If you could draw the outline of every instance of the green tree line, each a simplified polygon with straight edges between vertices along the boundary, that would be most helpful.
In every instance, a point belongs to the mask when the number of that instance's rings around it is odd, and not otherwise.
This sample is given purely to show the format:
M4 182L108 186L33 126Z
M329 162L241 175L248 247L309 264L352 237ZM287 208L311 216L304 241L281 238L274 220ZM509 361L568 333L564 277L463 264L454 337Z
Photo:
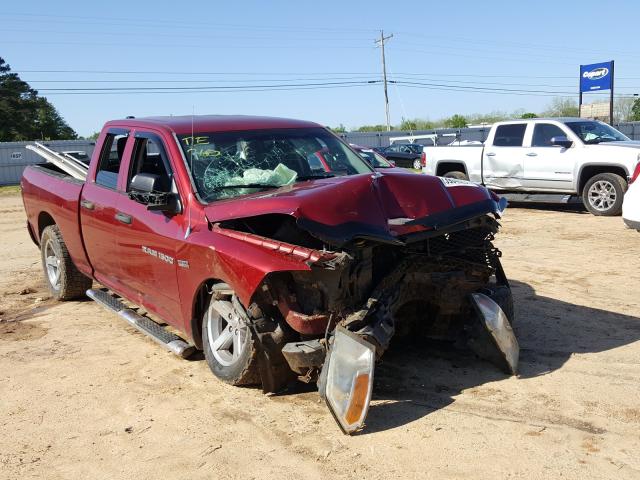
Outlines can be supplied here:
M10 66L0 56L0 142L11 141L73 139L77 138L76 132L67 124L54 107L46 98L39 96L37 91L32 88L15 73L11 72Z
M495 111L485 114L478 113L469 115L455 114L449 117L436 120L431 120L422 118L402 119L401 123L392 126L392 130L401 131L429 130L437 128L463 128L469 125L490 124L500 121L513 119L547 117L579 117L578 101L567 98L558 97L553 99L545 109L539 112L528 112L522 109L510 113L503 111ZM640 121L640 99L626 98L618 98L614 103L614 122L635 121ZM343 133L349 131L369 132L374 131L386 131L386 125L365 125L348 129L342 124L338 127L332 129L336 132Z

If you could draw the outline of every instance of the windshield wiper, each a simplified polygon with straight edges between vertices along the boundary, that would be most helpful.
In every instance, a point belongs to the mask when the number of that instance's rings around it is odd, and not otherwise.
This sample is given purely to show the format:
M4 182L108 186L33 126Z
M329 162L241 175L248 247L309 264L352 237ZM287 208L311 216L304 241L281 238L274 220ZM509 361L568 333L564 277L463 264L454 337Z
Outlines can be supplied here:
M329 173L324 173L320 174L315 174L303 176L298 176L295 181L303 181L316 179L331 178L336 176L335 174Z

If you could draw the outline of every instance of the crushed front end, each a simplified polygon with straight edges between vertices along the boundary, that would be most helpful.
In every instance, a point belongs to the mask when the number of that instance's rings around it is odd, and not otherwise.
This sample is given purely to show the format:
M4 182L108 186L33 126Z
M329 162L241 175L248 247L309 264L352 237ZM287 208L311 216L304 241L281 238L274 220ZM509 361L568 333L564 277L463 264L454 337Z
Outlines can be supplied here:
M264 391L276 391L293 378L308 382L317 382L320 392L344 432L350 434L363 426L371 396L375 363L397 337L432 338L467 346L481 357L491 361L507 373L516 374L519 347L511 329L513 302L509 285L500 262L500 251L492 245L505 204L481 187L457 183L454 188L469 189L473 194L483 191L478 200L427 215L386 215L386 225L350 222L329 226L301 214L297 216L270 214L228 220L213 225L218 232L241 236L251 242L266 242L266 248L293 253L295 248L308 266L307 270L275 271L266 275L254 294L247 312L260 346L260 370ZM440 184L446 193L452 185Z

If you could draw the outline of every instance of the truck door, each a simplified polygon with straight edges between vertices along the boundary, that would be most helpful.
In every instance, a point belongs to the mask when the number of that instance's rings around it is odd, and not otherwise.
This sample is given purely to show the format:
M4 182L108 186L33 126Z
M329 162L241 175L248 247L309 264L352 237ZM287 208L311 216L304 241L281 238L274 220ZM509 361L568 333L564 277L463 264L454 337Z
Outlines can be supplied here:
M482 173L483 181L486 187L507 190L518 190L522 187L524 164L524 153L522 148L527 124L522 122L515 124L505 124L497 126L491 145L485 146L483 153Z
M536 123L531 125L532 131L526 136L531 139L526 142L531 145L524 148L525 154L524 174L523 185L528 189L556 190L561 191L571 191L573 187L573 178L576 155L576 148L567 148L551 145L551 138L561 136L570 138L573 136L557 125L549 123Z
M127 195L122 195L117 205L118 220L116 237L120 274L129 291L132 300L160 316L168 323L181 326L180 302L177 279L177 266L176 253L178 241L183 235L181 214L170 214L160 211L148 210L147 205L134 200ZM173 190L177 192L167 151L159 135L144 131L135 131L131 158L127 165L125 189L128 194L131 190L131 182L135 175L142 173L157 175L161 178L160 183L167 192Z
M84 243L88 258L93 268L96 279L105 285L117 291L122 291L122 287L118 272L119 265L116 249L115 229L117 222L115 218L117 203L122 194L118 189L118 183L119 173L123 165L122 161L131 149L133 143L129 137L129 131L125 129L114 129L108 130L94 171L88 177L82 190L80 201L80 221Z

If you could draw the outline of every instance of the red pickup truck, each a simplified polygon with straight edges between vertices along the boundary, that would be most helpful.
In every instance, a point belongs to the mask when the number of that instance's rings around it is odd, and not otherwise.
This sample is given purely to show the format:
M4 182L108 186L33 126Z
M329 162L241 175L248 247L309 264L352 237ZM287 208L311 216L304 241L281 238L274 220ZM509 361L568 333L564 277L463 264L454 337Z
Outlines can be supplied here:
M21 183L30 237L40 247L45 279L55 299L68 300L88 295L182 357L201 349L214 375L234 385L261 384L265 391L277 391L292 380L315 382L344 432L349 433L362 427L372 393L374 364L395 337L408 336L465 342L477 355L495 362L506 371L515 374L519 349L511 327L513 308L511 292L492 241L506 203L484 188L462 181L415 174L395 169L376 171L339 138L321 126L307 121L243 116L131 118L108 122L101 132L84 181L51 163L26 168Z

